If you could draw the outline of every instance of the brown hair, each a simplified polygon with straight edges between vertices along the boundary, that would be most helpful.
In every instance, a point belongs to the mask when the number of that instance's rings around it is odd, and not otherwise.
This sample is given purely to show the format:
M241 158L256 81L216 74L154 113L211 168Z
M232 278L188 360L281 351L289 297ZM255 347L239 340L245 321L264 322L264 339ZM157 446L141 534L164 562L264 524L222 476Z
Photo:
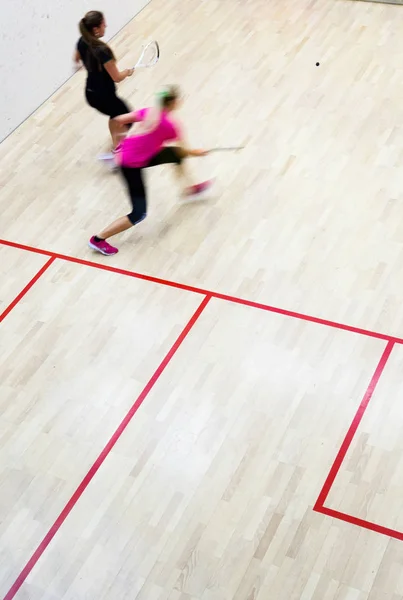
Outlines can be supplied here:
M161 108L165 109L174 101L178 99L180 95L180 91L178 86L174 85L170 85L163 90L157 94Z
M95 50L101 48L110 52L111 59L115 59L113 52L107 44L93 34L93 29L101 26L104 20L104 16L102 12L98 11L88 11L79 23L79 29L83 39L87 43L92 55L96 57ZM100 63L98 68L101 68Z

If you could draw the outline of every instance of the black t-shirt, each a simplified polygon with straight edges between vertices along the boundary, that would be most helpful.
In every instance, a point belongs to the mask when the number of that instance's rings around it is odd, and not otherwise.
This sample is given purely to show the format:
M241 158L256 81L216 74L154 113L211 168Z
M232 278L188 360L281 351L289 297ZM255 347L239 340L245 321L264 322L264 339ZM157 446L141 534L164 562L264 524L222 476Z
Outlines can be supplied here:
M77 49L80 55L82 61L88 73L87 78L86 88L88 91L99 92L110 92L115 93L116 87L114 81L104 67L105 63L113 59L112 51L107 47L96 47L91 49L85 40L81 37L77 44Z

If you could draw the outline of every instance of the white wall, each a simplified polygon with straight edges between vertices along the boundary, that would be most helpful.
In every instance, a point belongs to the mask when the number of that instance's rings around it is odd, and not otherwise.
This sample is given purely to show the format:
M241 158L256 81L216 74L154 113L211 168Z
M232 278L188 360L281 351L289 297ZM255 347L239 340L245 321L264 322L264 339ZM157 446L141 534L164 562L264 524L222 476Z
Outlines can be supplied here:
M109 39L114 35L140 11L151 0L52 0L0 0L0 141L5 137L23 121L61 85L65 82L72 73L72 56L75 44L79 36L78 23L87 10L99 10L105 13L108 27L105 39Z

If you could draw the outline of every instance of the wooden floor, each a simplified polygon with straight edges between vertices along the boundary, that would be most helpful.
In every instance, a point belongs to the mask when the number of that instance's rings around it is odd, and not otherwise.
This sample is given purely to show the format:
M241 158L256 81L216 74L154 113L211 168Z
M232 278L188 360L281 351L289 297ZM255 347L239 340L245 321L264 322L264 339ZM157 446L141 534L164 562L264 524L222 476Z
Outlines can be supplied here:
M112 258L96 255L87 248L88 237L128 210L127 198L119 177L104 170L94 157L109 146L105 120L84 105L82 72L76 75L1 145L0 342L0 596L7 600L394 600L403 599L403 304L403 100L403 11L399 7L338 0L155 0L112 41L122 65L131 65L143 40L159 39L162 55L159 65L121 84L121 94L138 108L148 104L160 83L180 83L186 96L182 117L194 146L248 144L243 153L215 155L191 165L196 178L214 175L217 185L204 203L182 204L169 168L149 172L149 218L116 240L121 252Z

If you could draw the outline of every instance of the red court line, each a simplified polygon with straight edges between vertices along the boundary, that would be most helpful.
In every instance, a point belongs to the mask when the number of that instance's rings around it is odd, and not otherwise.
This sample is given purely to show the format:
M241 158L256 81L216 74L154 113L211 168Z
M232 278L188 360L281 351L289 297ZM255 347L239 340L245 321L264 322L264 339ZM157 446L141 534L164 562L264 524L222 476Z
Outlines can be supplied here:
M53 257L61 260L123 275L190 292L195 293L254 308L325 326L358 334L393 342L399 344L403 344L403 338L396 337L381 333L332 321L256 302L229 295L224 294L176 282L115 267L108 265L48 251L9 241L0 239L0 244L31 252Z
M342 512L338 511L322 506L323 507L315 508L316 512L322 513L323 514L346 522L375 532L390 537L403 541L403 533L371 522L366 520L355 517Z
M109 454L152 389L191 330L211 299L211 296L205 296L201 303L180 334L136 400L88 471L63 509L18 576L13 584L5 596L3 600L9 600L13 599L49 545L64 522L82 495Z
M391 353L395 342L389 341L386 346L361 402L336 457L331 468L321 491L313 509L319 512L323 512L325 502L350 446L374 392ZM326 508L325 510L331 510Z
M0 324L4 320L6 316L10 313L26 294L33 286L36 282L46 271L56 259L53 255L42 267L36 274L14 299L0 315Z

